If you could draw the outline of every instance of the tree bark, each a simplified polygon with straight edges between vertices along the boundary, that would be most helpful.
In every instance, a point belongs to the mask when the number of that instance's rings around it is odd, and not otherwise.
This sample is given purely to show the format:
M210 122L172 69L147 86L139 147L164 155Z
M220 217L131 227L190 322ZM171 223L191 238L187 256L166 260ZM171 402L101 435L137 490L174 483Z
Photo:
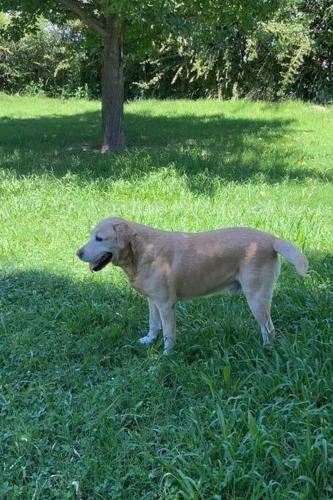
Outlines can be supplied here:
M107 32L103 37L103 43L104 47L103 52L102 85L102 144L101 153L112 151L116 152L121 151L125 148L125 137L123 125L124 89L123 58L123 35L124 23L121 17L116 14L106 15L105 24L105 28Z

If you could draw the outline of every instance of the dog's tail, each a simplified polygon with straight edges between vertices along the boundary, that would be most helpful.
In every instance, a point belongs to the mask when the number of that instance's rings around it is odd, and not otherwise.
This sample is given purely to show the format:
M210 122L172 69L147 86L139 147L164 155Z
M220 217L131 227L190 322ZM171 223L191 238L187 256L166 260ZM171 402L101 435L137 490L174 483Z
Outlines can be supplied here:
M286 258L288 262L294 265L297 271L301 276L305 276L307 272L309 263L305 255L298 250L294 245L286 241L279 238L275 238L273 242L273 246L274 250Z

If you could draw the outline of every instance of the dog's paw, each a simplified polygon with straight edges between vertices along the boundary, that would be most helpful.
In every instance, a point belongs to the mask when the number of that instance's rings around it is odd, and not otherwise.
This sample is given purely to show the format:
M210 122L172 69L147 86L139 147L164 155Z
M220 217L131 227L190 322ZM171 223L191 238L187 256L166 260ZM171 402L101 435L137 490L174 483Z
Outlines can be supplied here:
M175 343L173 339L168 339L167 337L164 342L164 346L163 355L170 355L173 350L174 346Z
M143 337L142 336L139 340L139 342L141 345L145 345L147 346L152 345L155 341L156 339L148 335Z

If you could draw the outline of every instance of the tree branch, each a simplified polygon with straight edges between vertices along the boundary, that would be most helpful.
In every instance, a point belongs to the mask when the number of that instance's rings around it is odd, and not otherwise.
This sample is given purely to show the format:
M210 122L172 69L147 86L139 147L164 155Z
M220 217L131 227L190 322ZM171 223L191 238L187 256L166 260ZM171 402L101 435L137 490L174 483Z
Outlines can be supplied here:
M104 27L102 23L96 18L88 15L80 5L78 1L74 0L61 0L62 3L75 14L85 23L91 28L98 32L100 35L104 36L109 35L108 31Z

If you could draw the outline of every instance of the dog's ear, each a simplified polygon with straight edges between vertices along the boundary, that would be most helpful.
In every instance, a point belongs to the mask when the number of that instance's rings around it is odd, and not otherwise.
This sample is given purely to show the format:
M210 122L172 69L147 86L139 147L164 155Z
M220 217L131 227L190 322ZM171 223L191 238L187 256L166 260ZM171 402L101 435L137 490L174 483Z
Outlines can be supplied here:
M116 233L117 241L117 243L119 247L119 249L123 250L124 249L129 245L131 238L131 229L129 225L125 223L120 223L113 226Z

